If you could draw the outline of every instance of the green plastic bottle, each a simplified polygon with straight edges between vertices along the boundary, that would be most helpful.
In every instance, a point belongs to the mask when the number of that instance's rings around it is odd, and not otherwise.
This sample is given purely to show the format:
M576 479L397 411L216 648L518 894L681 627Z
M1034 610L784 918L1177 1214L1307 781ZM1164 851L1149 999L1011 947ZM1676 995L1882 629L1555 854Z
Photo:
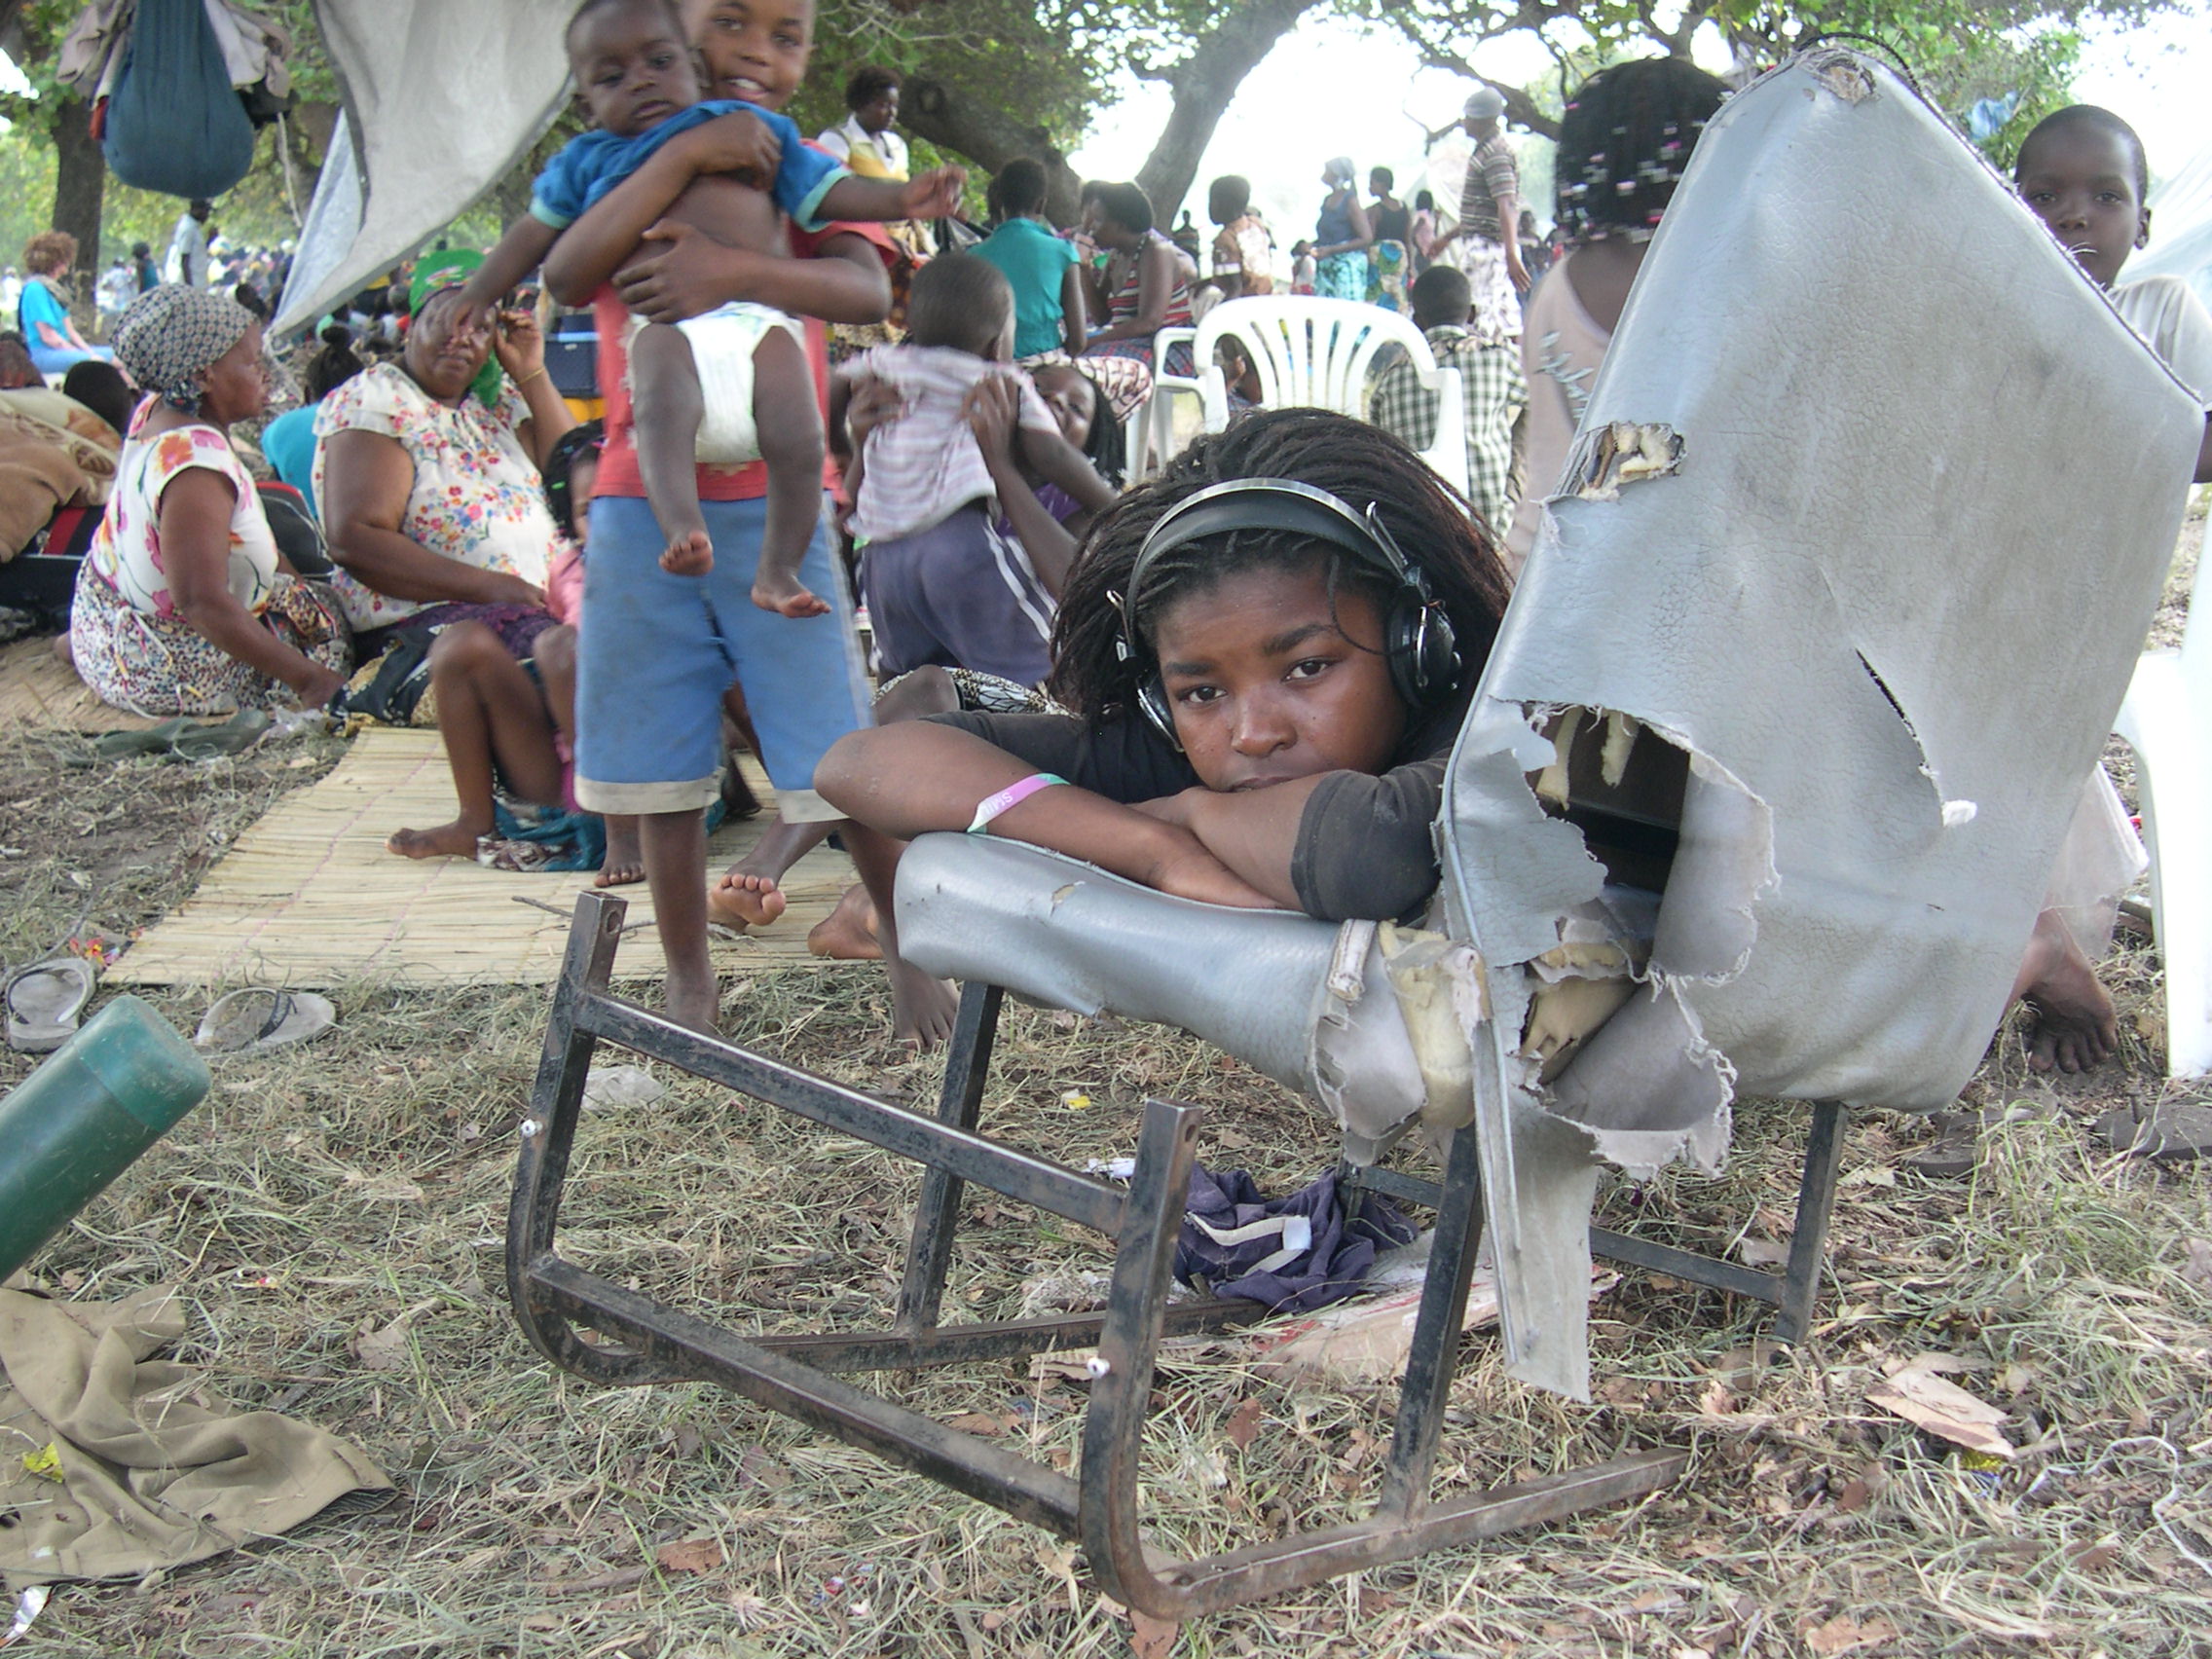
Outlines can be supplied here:
M112 1001L0 1103L0 1279L13 1272L206 1094L212 1079L203 1058L144 1001L127 994Z

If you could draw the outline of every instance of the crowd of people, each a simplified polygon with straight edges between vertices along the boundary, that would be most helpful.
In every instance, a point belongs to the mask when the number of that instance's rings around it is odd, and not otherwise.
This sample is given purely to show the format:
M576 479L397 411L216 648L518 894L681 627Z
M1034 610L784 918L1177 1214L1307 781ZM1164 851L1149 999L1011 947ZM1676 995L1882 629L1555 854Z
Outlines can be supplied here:
M651 884L674 1018L711 1030L719 1010L708 925L775 926L791 863L833 831L863 879L813 939L825 953L882 958L901 1034L927 1046L949 1029L951 993L901 960L889 892L904 839L940 828L1017 836L1185 897L1337 918L1418 916L1438 881L1431 835L1447 755L1650 236L1724 88L1680 59L1623 63L1597 73L1568 101L1559 142L1559 257L1532 237L1497 92L1479 87L1463 113L1474 155L1455 216L1339 157L1288 286L1410 313L1438 361L1459 368L1471 457L1466 499L1416 459L1437 426L1437 395L1405 359L1376 377L1368 418L1269 407L1248 359L1222 362L1238 416L1131 486L1123 439L1156 374L1192 375L1186 345L1155 363L1156 336L1219 303L1279 292L1278 249L1241 176L1211 181L1204 270L1133 183L1087 184L1062 226L1044 159L1014 159L991 178L986 235L914 229L951 216L967 182L957 166L912 171L889 71L855 76L846 119L809 144L781 115L807 69L806 6L584 0L566 42L594 128L546 166L529 218L488 255L444 250L420 258L385 309L405 323L388 354L338 318L319 329L295 407L259 427L260 480L231 438L266 415L263 322L207 248L205 203L180 220L168 280L147 284L142 251L104 363L75 331L58 286L77 250L56 235L26 249L21 347L40 375L103 370L112 480L76 576L65 645L83 680L110 703L148 714L195 714L285 701L440 726L460 807L447 825L393 828L394 854L517 861L521 814L589 825L601 881ZM2019 152L2020 192L2186 383L2212 388L2212 322L2172 283L2115 284L2143 221L2147 163L2124 122L2078 107L2040 126ZM2110 1052L2112 1010L2085 964L2040 929L2019 989L2040 1011L2039 1059L2075 1070ZM550 299L594 313L603 418L582 422L548 374L540 312L516 296L534 273ZM777 818L741 864L708 880L709 813L756 805L727 783L733 742L754 750L775 787ZM281 541L271 513L296 501L320 535ZM863 661L855 586L875 654Z

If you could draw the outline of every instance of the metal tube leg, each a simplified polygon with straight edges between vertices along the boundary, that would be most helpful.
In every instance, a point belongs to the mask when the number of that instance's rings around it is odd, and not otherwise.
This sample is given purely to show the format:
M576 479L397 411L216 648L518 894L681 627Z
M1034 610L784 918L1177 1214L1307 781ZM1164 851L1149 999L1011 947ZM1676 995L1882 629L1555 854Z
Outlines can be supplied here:
M934 1164L926 1169L920 1191L893 1329L901 1335L913 1335L937 1325L964 1185L959 1177ZM940 1121L966 1130L975 1128L993 1052L1004 989L971 982L964 988L946 1064L938 1116Z
M1092 1384L1085 1427L1080 1480L1082 1538L1088 1561L1108 1594L1158 1617L1181 1617L1179 1593L1162 1584L1149 1567L1139 1533L1137 1497L1140 1456L1170 1272L1188 1195L1200 1109L1153 1099L1146 1102L1124 1226L1118 1238L1106 1321L1098 1346L1099 1374Z
M1484 1217L1478 1138L1470 1125L1454 1134L1406 1374L1403 1382L1391 1454L1380 1498L1381 1512L1417 1521L1427 1507L1430 1475L1454 1374L1473 1262Z
M1835 1192L1843 1129L1849 1111L1840 1101L1814 1102L1791 1246L1774 1332L1777 1341L1789 1345L1801 1341L1810 1326L1812 1309L1819 1292Z

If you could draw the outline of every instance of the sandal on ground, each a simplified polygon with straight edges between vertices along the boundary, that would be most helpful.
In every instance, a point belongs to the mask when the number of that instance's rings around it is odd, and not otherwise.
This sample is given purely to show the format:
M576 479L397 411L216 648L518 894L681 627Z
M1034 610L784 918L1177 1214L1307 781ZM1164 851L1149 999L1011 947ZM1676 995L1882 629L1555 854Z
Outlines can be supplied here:
M197 1046L225 1053L306 1042L336 1024L336 1009L328 999L314 993L283 991L265 987L251 987L229 993L212 1005L201 1023L194 1040Z
M2189 1161L2212 1156L2212 1106L2183 1101L2166 1101L2152 1107L2140 1118L2135 1108L2123 1107L2103 1115L2096 1124L2096 1133L2115 1153L2154 1159L2165 1162Z
M19 1052L41 1054L56 1051L75 1033L96 979L96 971L81 957L61 956L27 966L11 977L5 985L6 1039L10 1047Z
M92 746L94 754L102 758L119 758L141 755L166 754L179 737L192 728L194 722L185 717L175 717L144 729L108 732L93 739Z

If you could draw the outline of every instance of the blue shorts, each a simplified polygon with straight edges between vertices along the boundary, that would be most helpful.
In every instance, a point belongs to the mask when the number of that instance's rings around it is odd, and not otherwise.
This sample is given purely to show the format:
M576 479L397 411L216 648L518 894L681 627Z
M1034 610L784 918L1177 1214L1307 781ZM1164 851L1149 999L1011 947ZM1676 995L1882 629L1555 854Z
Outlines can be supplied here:
M601 497L591 503L578 649L576 799L585 809L603 813L665 813L702 808L717 797L723 756L720 696L734 680L741 681L782 818L789 823L839 818L813 791L814 768L837 737L872 723L868 686L853 626L851 597L825 526L819 523L797 574L832 607L830 615L793 620L755 606L750 597L765 524L765 500L701 502L716 560L705 577L672 576L657 564L667 540L644 498Z

